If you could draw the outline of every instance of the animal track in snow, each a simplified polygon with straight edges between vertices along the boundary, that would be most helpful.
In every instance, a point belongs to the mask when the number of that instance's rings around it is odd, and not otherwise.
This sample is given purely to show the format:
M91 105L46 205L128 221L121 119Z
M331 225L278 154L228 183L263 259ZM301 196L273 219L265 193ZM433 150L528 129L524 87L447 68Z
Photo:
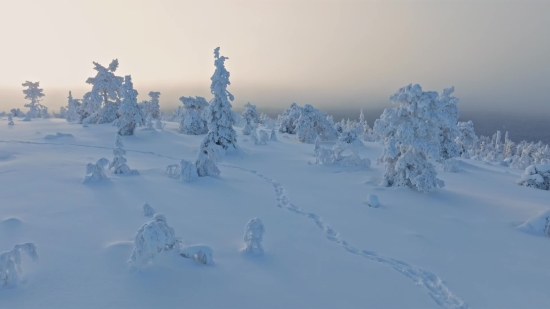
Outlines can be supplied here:
M326 222L319 215L310 212L306 212L293 204L288 197L282 184L275 180L255 171L232 165L220 164L222 166L236 169L256 175L273 186L278 207L286 209L296 214L302 215L312 220L323 232L327 239L341 246L349 253L363 257L367 259L387 265L414 281L415 284L425 288L432 299L440 306L447 309L466 309L470 307L467 304L453 293L449 289L441 279L435 274L423 269L399 260L384 256L372 251L362 250L353 246L345 240Z
M428 271L405 262L378 254L372 251L362 250L353 246L343 239L340 236L335 230L318 215L310 212L306 212L293 204L288 197L282 184L277 181L262 174L254 170L245 169L241 167L224 164L218 164L222 166L235 169L250 173L255 175L272 185L274 189L278 207L286 209L296 214L304 216L312 220L323 232L327 239L339 245L349 253L363 257L367 259L387 265L414 281L416 285L424 287L435 302L444 309L466 309L470 307L458 297L452 293L442 280L436 275ZM104 147L78 144L34 142L12 140L8 141L0 141L6 143L38 144L39 145L62 145L106 149L113 149L110 147ZM133 152L152 155L180 161L180 159L151 152L132 150L126 150L129 152Z

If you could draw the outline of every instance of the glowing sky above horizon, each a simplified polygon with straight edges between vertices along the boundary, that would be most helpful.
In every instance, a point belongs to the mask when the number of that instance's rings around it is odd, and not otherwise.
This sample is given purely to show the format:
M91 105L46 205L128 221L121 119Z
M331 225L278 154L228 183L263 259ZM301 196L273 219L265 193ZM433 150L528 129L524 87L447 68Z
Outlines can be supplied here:
M550 1L493 1L413 0L404 1L300 0L196 0L192 1L180 0L32 0L22 1L0 0L2 47L0 55L0 111L24 106L21 83L26 80L39 81L46 95L44 104L56 109L65 104L68 90L79 98L91 88L84 80L94 75L92 60L107 65L116 57L120 63L118 75L130 74L142 100L150 90L162 91L161 104L165 108L177 106L179 96L200 95L209 98L210 77L213 71L213 48L220 46L222 55L229 57L225 64L231 73L231 90L236 97L235 105L240 106L249 101L261 108L282 108L294 101L300 104L309 103L322 108L381 106L388 103L388 97L399 88L410 83L419 83L427 90L440 90L453 84L463 107L474 109L544 109L550 113L550 101L545 91L550 83Z

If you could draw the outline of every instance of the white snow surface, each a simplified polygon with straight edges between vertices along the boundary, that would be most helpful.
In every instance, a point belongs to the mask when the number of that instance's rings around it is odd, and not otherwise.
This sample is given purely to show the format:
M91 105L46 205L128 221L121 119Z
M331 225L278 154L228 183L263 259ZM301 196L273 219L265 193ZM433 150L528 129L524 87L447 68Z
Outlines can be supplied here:
M60 119L34 119L30 122L18 121L16 127L0 129L0 184L0 252L11 250L14 244L32 242L39 248L40 259L36 264L26 263L16 287L0 290L0 308L181 308L182 304L190 308L381 308L546 308L550 302L548 290L550 238L536 236L516 228L522 223L548 209L549 191L519 186L515 183L524 171L458 158L458 173L442 173L441 166L435 167L447 186L430 193L421 193L405 187L383 187L378 184L384 172L382 165L374 165L368 170L337 165L323 166L308 164L313 154L313 146L299 142L293 134L262 147L240 142L241 152L227 154L219 165L220 177L202 177L189 184L166 177L166 166L194 160L203 136L177 134L178 124L167 122L164 132L136 131L136 135L125 137L126 155L141 175L126 178L106 171L109 181L84 186L81 181L86 164L111 155L112 137L118 129L108 124L83 126ZM176 250L161 252L150 266L138 272L130 269L126 264L132 252L134 233L145 221L138 207L146 202L164 214L184 246L206 242L216 253L215 263L207 267L180 256ZM253 217L260 217L269 231L263 242L264 256L251 258L241 253L243 224ZM382 152L381 144L367 142L358 154L375 162ZM364 207L363 201L368 194L376 194L383 202L383 208ZM72 138L44 140L43 136L58 132L73 134Z

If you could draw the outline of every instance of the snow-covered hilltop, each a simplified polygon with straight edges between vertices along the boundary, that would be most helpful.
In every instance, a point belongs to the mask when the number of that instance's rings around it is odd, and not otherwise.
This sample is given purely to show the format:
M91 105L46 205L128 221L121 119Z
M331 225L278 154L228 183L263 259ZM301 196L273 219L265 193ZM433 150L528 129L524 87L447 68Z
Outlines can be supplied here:
M452 87L436 92L411 83L390 96L392 104L371 127L361 111L356 120L334 122L333 118L311 105L292 104L276 119L269 118L250 102L241 116L232 110L233 95L228 91L231 77L218 47L215 51L210 99L184 94L181 107L172 116L160 113L160 92L149 91L150 100L139 102L130 76L117 77L118 59L106 67L94 62L96 76L87 80L93 89L80 100L69 94L67 107L50 119L39 101L43 94L38 82L25 82L28 113L16 109L0 116L4 125L0 138L0 308L320 308L546 308L550 301L546 283L550 274L547 259L550 254L550 152L547 145L513 141L499 131L492 137L476 136L473 122L458 122L459 104Z

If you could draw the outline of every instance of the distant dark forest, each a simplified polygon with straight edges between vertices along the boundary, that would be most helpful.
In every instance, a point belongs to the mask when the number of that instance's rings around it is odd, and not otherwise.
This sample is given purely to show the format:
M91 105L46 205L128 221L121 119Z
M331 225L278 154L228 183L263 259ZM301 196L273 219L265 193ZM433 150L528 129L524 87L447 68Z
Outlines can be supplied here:
M502 131L504 137L504 132L508 131L511 139L516 142L524 140L531 142L536 142L541 141L546 144L550 144L550 115L543 113L539 115L532 115L512 113L499 113L481 112L461 111L459 121L465 121L472 120L477 134L489 136L494 134L498 130ZM335 121L339 121L343 118L358 119L360 111L359 109L340 109L336 110L330 109L324 109L333 117ZM376 109L364 109L365 118L371 127L376 119L382 114L384 108ZM283 112L281 110L269 110L271 111L262 110L259 106L259 111L264 112L271 117L276 117Z

